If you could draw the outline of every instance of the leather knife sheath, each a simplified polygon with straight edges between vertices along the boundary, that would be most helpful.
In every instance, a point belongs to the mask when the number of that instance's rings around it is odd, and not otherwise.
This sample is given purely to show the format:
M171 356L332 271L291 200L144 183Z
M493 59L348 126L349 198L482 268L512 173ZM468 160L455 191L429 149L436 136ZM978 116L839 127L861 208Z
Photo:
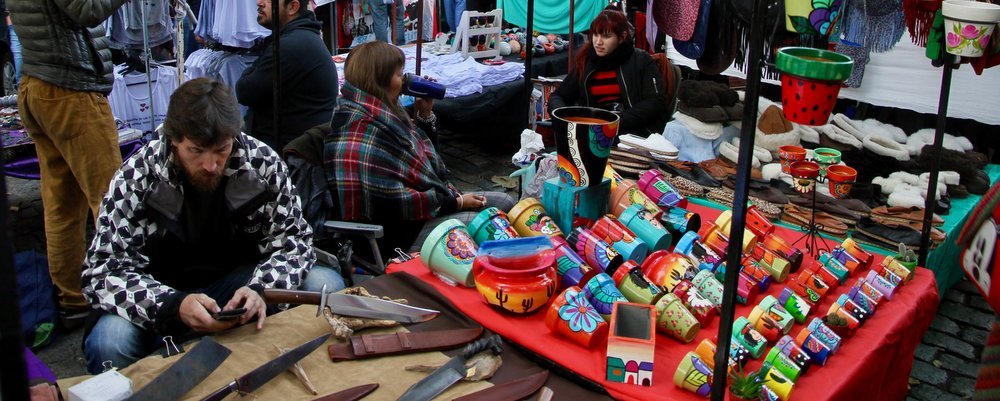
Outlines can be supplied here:
M546 383L548 376L548 370L543 371L521 378L498 384L488 388L456 398L452 401L499 401L520 400L528 397L540 389Z
M478 328L414 332L402 332L383 334L364 334L351 336L348 343L333 344L328 347L328 353L333 361L341 361L370 358L390 355L442 350L456 347L466 344L480 336L484 329Z

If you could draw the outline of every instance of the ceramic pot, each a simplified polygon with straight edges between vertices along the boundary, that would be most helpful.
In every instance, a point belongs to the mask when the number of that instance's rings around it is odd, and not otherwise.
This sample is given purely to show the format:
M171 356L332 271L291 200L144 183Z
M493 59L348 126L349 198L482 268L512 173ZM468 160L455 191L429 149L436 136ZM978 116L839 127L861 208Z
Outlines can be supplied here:
M756 359L762 356L767 345L767 340L757 330L753 328L749 321L746 317L740 316L733 322L733 339L739 342L742 346L746 348L752 357Z
M828 167L827 172L827 176L830 192L835 198L842 199L848 198L851 190L857 177L857 171L852 167L841 165L833 165Z
M641 263L646 257L649 251L647 245L626 227L611 215L605 215L596 221L591 228L591 231L610 245L626 260L631 260Z
M620 216L622 212L632 205L637 204L641 205L648 211L658 218L663 213L658 205L644 193L641 191L633 180L625 179L613 188L610 198L610 212L616 216Z
M608 244L590 230L583 227L577 227L567 236L567 241L578 255L582 256L589 266L593 267L602 272L612 272L624 262L623 257L619 254Z
M675 252L683 253L686 256L693 262L698 264L698 269L703 270L716 271L718 267L722 265L723 261L721 257L711 248L699 241L699 235L693 231L689 231L680 238L674 248Z
M878 304L873 299L862 292L858 286L854 286L846 294L849 298L852 301L861 308L864 309L865 313L869 316L873 315L875 312Z
M793 381L780 372L776 367L772 366L768 369L767 369L764 375L766 379L764 383L766 387L774 392L781 401L788 401L793 388Z
M683 304L678 297L671 293L667 293L658 300L655 306L657 313L657 331L679 340L684 343L689 343L696 337L701 327L699 322Z
M791 174L790 168L791 164L800 161L805 161L807 153L805 149L799 146L790 145L779 146L778 152L781 171L786 174Z
M478 246L469 234L464 224L456 219L448 219L443 222L433 229L425 240L421 247L420 257L422 262L435 275L447 283L474 288L475 284L472 272L474 259L478 251Z
M609 321L614 307L614 303L619 302L628 302L627 298L617 288L614 280L607 273L598 273L585 283L583 288L583 292L588 301L606 321Z
M944 26L946 51L951 54L966 57L979 57L983 55L990 42L990 37L1000 19L1000 6L982 2L961 0L947 0L942 3L942 13L945 21Z
M881 291L877 289L866 281L866 276L864 277L859 277L855 285L853 286L851 291L854 291L856 289L862 294L868 297L877 305L882 302L883 299L887 299Z
M793 122L806 125L821 125L826 124L836 102L843 83L851 74L853 67L853 61L850 57L831 51L802 47L786 47L778 50L776 58L776 67L781 73L783 110L786 118Z
M665 227L663 227L654 215L640 205L632 205L624 210L617 219L647 244L650 251L665 250L672 244L672 237Z
M813 360L802 348L795 344L795 340L790 335L785 335L775 344L774 348L777 349L786 356L799 367L801 373L806 373Z
M595 186L600 184L619 126L619 116L614 113L596 108L571 106L559 108L552 111L552 125L558 158L557 173L562 183L573 186Z
M620 292L631 302L652 305L665 293L647 277L642 272L638 265L633 260L628 260L614 272L612 278Z
M862 324L870 317L870 315L867 310L856 303L846 294L841 294L841 296L837 298L836 304L840 304L841 308L855 318Z
M811 359L816 365L824 366L832 352L829 347L825 344L805 326L799 332L795 338L795 342Z
M557 274L560 279L560 290L574 286L581 286L594 275L600 272L586 264L583 260L562 237L553 236L548 238L553 246L556 262Z
M677 368L673 377L674 384L678 387L694 393L702 397L707 397L711 391L711 387L713 375L712 369L693 352L688 352L681 360Z
M786 287L782 291L777 300L779 305L781 305L794 319L798 323L804 323L811 310L810 304L803 299L791 289Z
M817 259L828 272L832 274L835 282L827 281L829 283L833 286L845 283L850 273L848 269L828 252L823 251Z
M665 210L659 220L663 225L671 234L675 238L679 238L689 231L693 231L697 232L701 226L701 218L698 214L679 207L676 207Z
M748 315L747 318L751 326L756 330L770 343L774 343L783 333L779 323L772 318L761 309L760 306L755 306Z
M764 236L761 244L767 249L777 253L790 262L790 272L797 272L801 265L803 259L803 255L801 251L790 244L780 236L772 233L772 234Z
M688 257L680 254L666 251L656 251L647 258L642 265L642 272L655 284L659 286L668 292L672 291L677 284L684 280L692 280L699 271L693 264Z
M838 349L843 339L837 334L819 318L813 318L807 327L817 339L821 341L830 349L831 353L835 353Z
M864 249L851 238L846 238L843 242L841 246L851 254L856 259L860 262L860 268L862 270L871 268L874 261L874 255Z
M830 148L820 147L822 148L816 148L813 153L814 155L813 159L819 166L819 177L824 178L827 176L827 170L828 168L841 162L842 153L838 150Z
M641 175L637 183L639 189L659 206L663 208L680 207L684 207L687 203L685 197L670 184L666 180L665 174L656 169L650 169Z
M897 287L874 271L869 271L868 275L865 277L865 281L881 293L883 294L886 299L891 300L895 293Z
M494 306L513 313L526 314L536 311L546 305L556 290L558 282L555 266L555 254L548 239L543 236L499 241L488 241L483 243L473 265L473 272L477 289L487 303Z
M546 314L545 322L550 331L567 338L589 350L604 346L607 336L608 324L588 301L580 289L574 286L568 288L554 298Z
M903 282L908 282L914 277L913 270L904 265L899 259L892 256L888 256L879 264L884 269L893 272L903 280Z
M683 280L674 287L673 294L679 298L685 306L699 322L703 326L709 324L718 313L718 309L712 301L708 300L698 292L693 283L688 280Z
M469 231L476 243L481 244L486 241L519 238L518 234L512 226L505 213L497 208L493 207L489 207L479 212L469 223Z
M819 167L817 163L809 161L794 162L790 167L791 174L793 178L793 186L796 191L805 194L811 193L815 188L815 181L818 176L819 171Z
M534 198L529 197L521 200L513 207L507 215L511 224L519 236L523 237L542 236L560 236L564 235L552 219L547 214L541 202Z
M717 280L710 271L702 270L697 273L691 281L702 295L707 299L714 303L717 307L721 307L722 303L723 287L722 283Z
M794 317L778 303L778 301L773 295L766 295L758 305L764 313L771 317L776 322L777 322L783 334L787 334L791 329L795 321Z
M802 373L802 369L777 347L772 347L765 357L764 360L764 365L770 365L772 369L776 370L793 382L797 381Z

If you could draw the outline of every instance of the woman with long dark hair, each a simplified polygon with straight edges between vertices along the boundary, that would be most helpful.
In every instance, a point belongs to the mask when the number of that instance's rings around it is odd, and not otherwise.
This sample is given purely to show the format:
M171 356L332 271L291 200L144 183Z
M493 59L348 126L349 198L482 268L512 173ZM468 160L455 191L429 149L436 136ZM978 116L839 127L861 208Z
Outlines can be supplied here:
M549 102L550 111L563 106L575 105L595 107L619 113L621 120L618 132L644 136L661 132L668 119L665 92L665 83L652 57L644 51L636 51L633 45L634 30L622 12L612 9L606 9L600 13L590 25L589 40L574 59L568 75L551 96Z

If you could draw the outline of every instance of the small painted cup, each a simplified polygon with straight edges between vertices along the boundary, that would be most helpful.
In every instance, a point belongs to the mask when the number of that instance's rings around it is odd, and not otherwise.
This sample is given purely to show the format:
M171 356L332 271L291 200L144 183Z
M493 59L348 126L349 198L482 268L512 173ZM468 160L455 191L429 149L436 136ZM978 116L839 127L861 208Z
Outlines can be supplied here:
M567 237L567 241L578 255L582 256L589 266L593 267L603 272L613 271L624 262L624 258L607 243L589 229L582 227L576 227Z
M876 305L880 303L884 300L888 300L881 291L876 288L866 281L866 276L864 277L859 277L856 283L851 289L852 293L855 289L860 293L870 298Z
M799 346L811 359L816 365L824 366L832 352L828 346L822 341L811 331L807 327L803 327L798 333L795 339L795 344Z
M790 272L797 272L801 265L803 258L802 252L797 248L793 246L777 234L772 233L772 234L764 236L761 242L764 247L782 256L790 262Z
M863 309L868 316L872 316L875 312L877 308L877 303L870 297L862 292L859 286L853 286L846 294L850 300Z
M868 275L866 276L865 281L884 295L886 299L891 300L895 293L897 287L874 271L869 271Z
M673 377L674 385L703 397L707 397L711 391L711 386L713 375L712 369L692 351L687 353L681 360L677 368Z
M714 303L718 307L722 305L722 301L723 287L722 283L718 281L710 271L703 270L697 273L695 277L691 281L702 295L707 299Z
M608 330L608 324L586 298L579 287L568 288L554 298L546 314L545 322L550 331L567 338L589 350L595 349L604 345Z
M679 238L688 231L693 231L697 232L701 226L701 218L699 214L678 207L675 207L665 210L659 220L663 225L675 238Z
M779 371L779 370L772 366L770 368L766 370L765 375L766 381L764 382L765 386L777 394L781 401L786 401L788 400L793 389L794 382Z
M746 317L740 316L733 322L733 339L740 343L744 347L745 347L753 358L758 358L762 356L767 345L767 341L765 337L755 329L752 326Z
M698 264L698 270L704 270L715 271L723 262L722 258L708 246L699 241L699 235L693 231L689 231L680 238L675 246L674 251L685 255Z
M786 174L791 174L790 168L791 164L800 161L805 161L807 153L805 149L799 146L789 145L778 147L779 160L781 167L781 171Z
M774 348L777 349L784 354L794 363L798 366L804 374L812 363L812 359L802 348L797 345L792 337L788 335L784 335L775 345Z
M794 362L777 347L772 347L765 357L764 362L764 366L771 366L771 368L776 370L793 382L797 381L803 372L799 366Z
M842 165L832 165L828 167L826 176L829 183L829 189L832 196L839 199L844 199L849 197L852 188L855 183L857 176L857 170L851 167Z
M508 219L506 213L494 207L490 207L483 210L476 215L469 223L469 231L476 243L481 244L486 241L493 240L500 240L518 238L519 236Z
M465 225L457 219L448 219L434 228L422 244L420 256L422 262L433 274L449 284L474 287L475 283L472 271L473 263L478 251L478 245L469 234Z
M781 293L778 298L778 303L791 315L797 323L804 323L811 310L811 305L791 289L786 287Z
M884 268L891 271L901 278L902 278L903 282L908 282L914 277L913 271L893 256L888 256L879 264Z
M860 267L862 270L871 268L874 261L874 255L864 249L851 238L848 238L843 241L842 246L845 249L861 263Z
M791 263L786 259L772 251L758 244L751 250L750 254L768 272L775 281L780 283L785 281L791 269Z
M663 208L677 207L678 206L683 207L686 203L686 198L670 184L666 180L665 174L656 169L650 169L641 175L637 184L640 190L650 198L658 205Z
M862 324L871 316L866 309L862 307L852 300L848 294L841 294L838 298L836 302L843 309L858 320Z
M861 261L856 258L848 251L842 247L838 246L833 250L831 251L831 255L847 269L849 275L853 275L861 269L862 265Z
M655 215L659 215L662 211L659 205L642 192L633 180L625 179L615 187L610 196L610 210L613 215L618 216L626 209L633 204L638 204L643 206L647 210Z
M759 292L759 286L756 280L740 271L737 289L736 301L741 304L746 305L753 304Z
M616 286L614 281L607 273L598 273L587 282L583 288L583 293L588 301L606 321L610 320L615 302L628 302L627 299Z
M772 280L769 272L765 269L757 262L749 258L743 258L742 273L752 277L757 283L759 288L759 292L764 293L769 287ZM720 269L716 272L722 271L722 275L721 276L717 274L717 277L724 277L724 269Z
M846 310L838 303L833 303L828 310L827 315L823 317L823 322L835 333L842 337L850 337L857 329L861 325L860 321Z
M819 173L819 166L817 163L809 161L800 161L793 163L790 167L790 173L793 178L793 186L796 191L805 194L811 193L815 188L815 181Z
M693 264L688 257L677 253L665 251L656 251L645 260L641 267L643 273L657 285L669 292L680 282L684 280L692 280L699 271Z
M835 278L836 284L844 284L849 277L851 271L831 254L827 252L822 252L818 258L818 260Z
M778 303L778 301L773 295L766 295L760 302L758 305L764 312L777 322L783 333L786 334L790 331L795 321L794 317Z
M652 214L640 205L632 205L624 210L618 218L626 227L646 243L650 252L669 248L673 240L672 236Z
M709 300L702 296L689 280L683 280L676 285L673 290L673 294L679 298L685 306L695 317L703 327L710 323L718 313L718 308Z
M807 328L812 332L814 336L825 344L829 348L831 352L835 353L838 349L842 341L842 338L823 322L820 318L814 317L810 322Z
M528 197L521 200L509 211L507 215L513 227L518 234L523 237L542 236L563 236L564 234L546 212L541 202L537 199Z
M615 271L612 277L621 293L631 302L652 305L664 292L647 277L643 274L641 270L634 261L628 260L620 267Z
M813 159L820 166L819 175L821 177L827 177L827 168L840 163L842 155L840 151L832 148L820 147L822 148L816 148L813 152L814 156Z
M686 343L692 342L697 335L701 327L699 322L683 304L679 298L671 293L667 293L658 300L655 306L657 313L657 331Z
M770 343L774 343L783 334L782 329L777 321L763 311L759 306L755 306L751 311L747 317L751 325L755 329Z
M559 236L550 236L549 239L555 252L557 272L560 279L560 291L571 286L581 286L589 280L592 276L600 272L589 266L571 247L565 239Z
M649 251L647 245L620 222L615 219L613 215L605 215L598 219L593 225L591 229L596 235L610 245L626 260L633 260L640 263L645 259Z

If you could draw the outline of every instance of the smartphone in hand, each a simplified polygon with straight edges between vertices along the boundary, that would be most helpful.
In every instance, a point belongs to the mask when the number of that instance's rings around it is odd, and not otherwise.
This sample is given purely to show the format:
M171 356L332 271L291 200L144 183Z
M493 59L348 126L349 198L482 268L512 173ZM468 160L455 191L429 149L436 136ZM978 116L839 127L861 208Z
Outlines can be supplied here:
M244 314L248 310L245 308L238 308L236 309L228 310L212 313L211 314L212 317L217 320L222 321L234 320L237 319Z

